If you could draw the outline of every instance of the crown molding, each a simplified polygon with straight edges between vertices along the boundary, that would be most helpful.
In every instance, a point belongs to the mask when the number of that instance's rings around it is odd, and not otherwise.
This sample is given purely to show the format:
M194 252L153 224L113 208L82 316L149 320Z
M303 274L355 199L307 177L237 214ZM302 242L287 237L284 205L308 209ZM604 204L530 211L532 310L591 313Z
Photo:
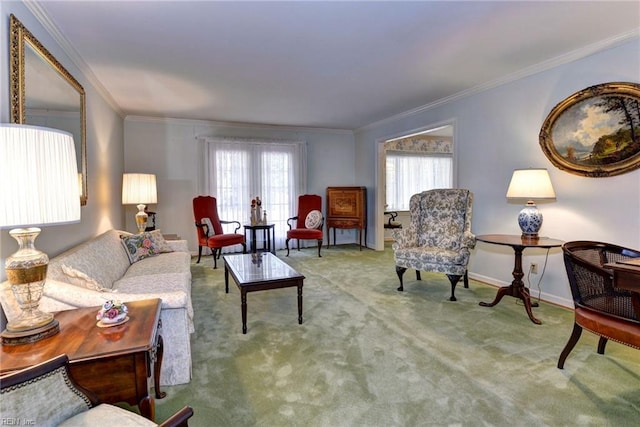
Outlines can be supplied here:
M354 130L354 134L358 134L397 120L406 119L441 105L445 104L483 92L523 78L543 72L551 69L592 55L597 53L623 44L634 39L640 39L640 27L636 29L602 41L594 43L559 56L542 62L494 80L422 106L383 119L369 124Z
M168 123L186 125L214 126L218 127L235 128L247 128L294 132L319 133L327 133L343 135L352 135L355 133L351 130L345 129L321 128L297 126L277 125L254 123L232 122L192 119L173 118L127 115L124 121L147 123Z
M24 4L45 29L53 38L83 75L95 89L99 94L120 117L124 119L124 114L110 94L95 75L89 66L82 58L77 51L60 31L55 24L46 13L38 1L23 1Z

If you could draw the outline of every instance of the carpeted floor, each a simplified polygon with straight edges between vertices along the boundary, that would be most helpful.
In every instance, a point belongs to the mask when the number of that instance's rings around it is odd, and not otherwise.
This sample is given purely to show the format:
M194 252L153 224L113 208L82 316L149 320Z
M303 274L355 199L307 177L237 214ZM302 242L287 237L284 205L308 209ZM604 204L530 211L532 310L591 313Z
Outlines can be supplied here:
M445 275L424 274L418 283L412 270L405 273L405 292L398 293L392 251L359 250L354 244L323 249L321 259L314 248L291 252L289 259L279 250L278 256L306 276L304 288L304 323L298 326L296 288L248 293L248 334L241 334L240 292L231 280L229 294L224 293L224 268L213 270L210 256L192 267L196 332L192 336L193 379L189 385L166 387L167 398L156 401L157 419L162 421L185 403L195 408L191 426L635 426L640 425L640 351L611 342L604 357L596 353L597 338L586 332L567 360L564 371L556 368L557 358L572 330L572 311L543 303L534 312L544 323L538 326L529 320L522 305L508 296L492 309L478 306L479 301L492 301L497 289L471 280L470 288L457 287L458 302L448 302L449 285Z

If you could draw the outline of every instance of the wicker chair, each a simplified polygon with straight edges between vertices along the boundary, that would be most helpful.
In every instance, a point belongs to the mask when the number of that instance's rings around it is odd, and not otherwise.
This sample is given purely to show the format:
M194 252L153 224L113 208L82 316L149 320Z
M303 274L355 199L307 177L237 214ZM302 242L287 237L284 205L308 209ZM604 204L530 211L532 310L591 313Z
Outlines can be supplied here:
M600 337L597 350L598 354L604 354L607 341L612 340L640 350L640 313L634 313L631 292L614 287L612 271L604 267L605 264L640 257L640 252L612 244L589 241L574 241L563 244L564 261L575 306L575 320L572 333L559 358L557 367L563 370L564 362L579 340L584 328Z

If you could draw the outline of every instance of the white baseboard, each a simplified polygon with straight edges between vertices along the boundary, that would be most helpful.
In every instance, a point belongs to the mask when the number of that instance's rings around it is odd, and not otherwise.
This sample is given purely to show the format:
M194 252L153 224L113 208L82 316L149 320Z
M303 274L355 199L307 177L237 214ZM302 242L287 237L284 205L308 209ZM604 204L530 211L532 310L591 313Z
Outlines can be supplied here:
M555 295L549 294L542 291L540 295L540 300L546 302L563 307L571 309L575 308L574 307L573 300L568 299L559 297ZM489 285L497 287L501 287L510 285L510 281L509 283L502 281L489 277L469 272L469 278ZM530 291L532 298L538 299L538 289L530 289Z

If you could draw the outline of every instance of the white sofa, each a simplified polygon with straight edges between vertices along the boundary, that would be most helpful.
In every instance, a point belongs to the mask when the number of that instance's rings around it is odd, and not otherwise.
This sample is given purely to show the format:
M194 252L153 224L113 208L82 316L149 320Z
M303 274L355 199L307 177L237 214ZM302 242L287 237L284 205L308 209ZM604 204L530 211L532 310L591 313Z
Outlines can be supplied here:
M190 255L185 240L165 241L174 252L165 252L131 263L120 237L131 234L122 231L110 230L63 253L50 260L40 309L49 312L102 305L106 300L115 299L125 302L159 297L162 301L160 317L162 326L161 333L164 344L164 354L161 373L161 385L172 385L188 383L191 378L190 334L194 332L191 286ZM0 300L6 317L10 321L21 312L13 296L9 283L5 281L2 285Z

